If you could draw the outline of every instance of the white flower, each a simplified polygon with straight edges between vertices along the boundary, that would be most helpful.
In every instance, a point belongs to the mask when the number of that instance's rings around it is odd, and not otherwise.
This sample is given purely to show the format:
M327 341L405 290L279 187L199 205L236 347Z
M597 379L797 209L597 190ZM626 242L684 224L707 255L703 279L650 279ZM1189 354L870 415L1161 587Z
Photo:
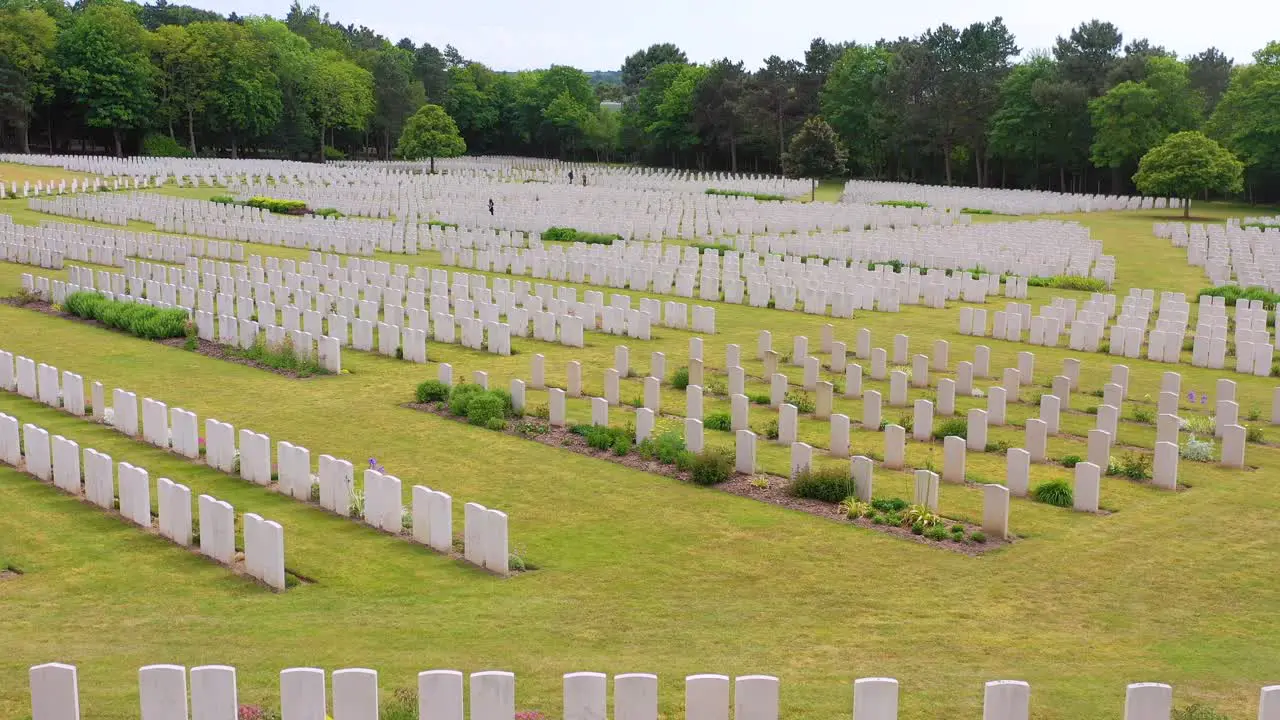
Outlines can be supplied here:
M114 420L114 409L109 407L104 409L103 414L104 421L108 424L112 424Z
M974 388L971 393L971 396L975 398L980 398L985 397L985 393L980 389Z

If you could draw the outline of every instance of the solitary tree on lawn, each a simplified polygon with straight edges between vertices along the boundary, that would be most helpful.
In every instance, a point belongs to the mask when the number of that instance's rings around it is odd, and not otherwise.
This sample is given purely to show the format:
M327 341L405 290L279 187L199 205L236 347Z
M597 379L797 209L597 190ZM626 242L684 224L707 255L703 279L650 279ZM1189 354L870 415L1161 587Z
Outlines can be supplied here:
M818 178L827 178L840 175L845 170L847 154L845 149L831 126L821 118L815 116L808 119L790 142L787 152L783 156L783 167L785 176L793 178L802 178L807 177L811 179L811 200L816 199L816 183Z
M438 157L445 158L458 156L466 152L466 145L454 121L440 105L428 104L418 109L407 121L398 142L396 151L399 156L409 160L430 159L430 172L434 173L434 160Z
M1183 198L1184 217L1190 217L1191 197L1198 192L1213 191L1224 193L1239 192L1242 188L1243 165L1231 152L1196 130L1172 134L1141 158L1138 170L1133 179L1138 189L1146 195Z

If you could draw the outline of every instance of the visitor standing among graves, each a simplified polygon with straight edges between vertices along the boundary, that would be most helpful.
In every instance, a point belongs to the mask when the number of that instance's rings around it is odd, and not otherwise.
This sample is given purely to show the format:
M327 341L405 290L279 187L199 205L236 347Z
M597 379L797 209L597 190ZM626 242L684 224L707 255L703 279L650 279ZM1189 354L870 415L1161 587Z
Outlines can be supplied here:
M495 215L494 214L494 202L491 197L488 201L488 209L491 216Z
M570 170L568 174L569 183L572 185L574 180L574 174L573 170Z

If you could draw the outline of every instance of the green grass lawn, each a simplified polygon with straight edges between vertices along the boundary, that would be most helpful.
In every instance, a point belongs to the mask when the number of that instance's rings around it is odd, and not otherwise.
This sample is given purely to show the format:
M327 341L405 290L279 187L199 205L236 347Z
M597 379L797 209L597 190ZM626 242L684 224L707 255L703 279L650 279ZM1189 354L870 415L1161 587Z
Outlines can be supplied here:
M276 704L279 670L292 666L377 668L384 693L414 684L417 671L434 668L513 670L518 677L517 708L561 713L560 674L580 670L659 673L662 716L683 714L682 678L689 673L774 674L782 678L782 713L791 718L847 717L854 677L898 677L903 717L977 716L986 679L1020 679L1032 683L1034 717L1068 720L1117 716L1129 681L1174 683L1176 705L1203 701L1236 718L1254 713L1258 687L1273 681L1280 664L1280 598L1272 578L1280 541L1280 449L1250 445L1246 473L1183 461L1179 478L1191 488L1173 494L1108 476L1101 500L1114 514L1089 517L1016 499L1010 516L1017 543L979 558L946 552L405 409L417 381L436 377L436 362L452 362L457 379L483 368L496 388L528 373L533 352L546 355L548 381L563 384L568 360L582 360L587 393L599 394L617 343L630 346L632 366L645 373L652 350L665 352L668 374L687 363L689 333L657 328L650 342L588 334L583 350L515 338L510 359L430 342L426 367L364 353L343 352L348 375L297 381L21 309L0 305L0 347L193 412L360 464L373 456L408 487L421 483L454 495L456 532L462 532L462 504L472 500L509 513L511 546L541 568L504 581L18 397L0 392L0 410L216 497L283 523L287 567L317 581L278 596L13 471L0 469L0 558L25 573L0 582L0 718L27 716L27 667L55 660L78 665L84 717L123 718L137 715L137 667L150 663L230 664L239 668L240 702ZM858 327L871 328L875 346L891 347L894 333L909 333L913 352L929 353L935 337L951 341L951 365L970 358L979 339L957 335L957 309L867 313L847 321L717 303L719 334L706 338L704 353L709 368L722 368L726 343L740 344L748 375L763 374L754 352L759 329L772 329L776 351L789 352L791 335L808 334L813 353L825 322L851 344ZM1204 279L1150 229L1160 212L1080 216L1118 261L1120 285L1195 291ZM1023 389L1023 401L1032 400L1068 356L1082 357L1081 386L1087 392L1106 383L1112 358L987 339L993 372L1014 364L1018 350L1036 352L1036 386ZM1156 396L1163 371L1179 370L1185 390L1209 390L1220 372L1131 360L1131 399ZM943 484L939 505L946 516L981 518L980 490ZM1273 380L1225 374L1238 381L1242 418L1253 406L1268 418ZM970 453L966 467L973 478L1003 480L1003 456ZM909 477L876 468L876 495L910 497ZM1125 421L1120 443L1151 447L1154 428ZM23 272L59 274L0 263L0 295L13 293ZM786 472L787 449L762 443L759 460L768 471ZM911 443L908 464L942 463L940 444ZM826 424L807 418L801 439L825 448ZM1082 436L1094 419L1080 412L1063 415L1066 432ZM1049 454L1084 453L1081 439L1053 439ZM858 431L853 450L883 450L880 435ZM1033 467L1033 483L1071 474L1057 465ZM297 258L306 252L250 244L251 253ZM683 393L666 387L663 410L683 413ZM1032 304L1080 294L1032 288ZM1021 427L992 430L990 440L1021 441ZM438 254L379 257L434 266ZM860 419L861 402L839 399L835 410ZM1009 406L1015 424L1034 412L1023 403ZM1082 392L1071 399L1078 410L1100 402ZM574 401L570 418L589 418L586 401ZM640 394L640 382L623 381L622 399ZM707 399L706 413L727 408L727 401ZM18 221L50 219L19 208ZM728 443L728 434L707 432L712 444ZM773 416L755 405L753 424ZM907 410L884 408L890 422Z

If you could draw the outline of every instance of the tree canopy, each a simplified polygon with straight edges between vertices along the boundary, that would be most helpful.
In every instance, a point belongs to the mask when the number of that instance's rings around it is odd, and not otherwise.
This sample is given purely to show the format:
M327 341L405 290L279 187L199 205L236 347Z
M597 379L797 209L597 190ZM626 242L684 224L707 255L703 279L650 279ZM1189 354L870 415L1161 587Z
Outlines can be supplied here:
M1189 217L1192 197L1196 194L1205 191L1228 193L1241 191L1243 166L1230 152L1198 131L1187 131L1172 134L1142 157L1134 181L1142 192L1157 196L1179 197L1183 199L1184 217Z
M467 148L453 119L439 105L427 104L419 108L407 121L396 148L397 155L409 160L430 159L430 171L434 173L434 160L438 157L455 157L465 153Z
M845 149L834 131L829 124L819 117L810 117L792 139L783 160L784 173L790 178L811 178L811 200L816 198L816 179L837 176L843 172L847 158Z
M22 151L126 153L183 146L189 154L323 160L327 157L391 158L410 117L427 102L444 108L472 153L621 161L696 169L780 173L789 144L809 118L821 115L847 150L844 174L888 180L1097 193L1133 193L1132 176L1142 155L1176 131L1202 130L1245 161L1247 194L1254 200L1280 199L1280 158L1276 106L1279 45L1262 49L1242 65L1213 46L1179 57L1154 38L1132 38L1101 18L1066 29L1047 51L1024 52L1000 16L958 27L943 23L910 36L862 42L816 37L797 58L773 53L755 65L730 57L699 64L673 43L657 43L622 54L614 68L580 69L562 65L514 72L491 68L450 45L389 38L295 0L282 18L235 16L159 0L140 5L131 0L0 0L0 147Z

